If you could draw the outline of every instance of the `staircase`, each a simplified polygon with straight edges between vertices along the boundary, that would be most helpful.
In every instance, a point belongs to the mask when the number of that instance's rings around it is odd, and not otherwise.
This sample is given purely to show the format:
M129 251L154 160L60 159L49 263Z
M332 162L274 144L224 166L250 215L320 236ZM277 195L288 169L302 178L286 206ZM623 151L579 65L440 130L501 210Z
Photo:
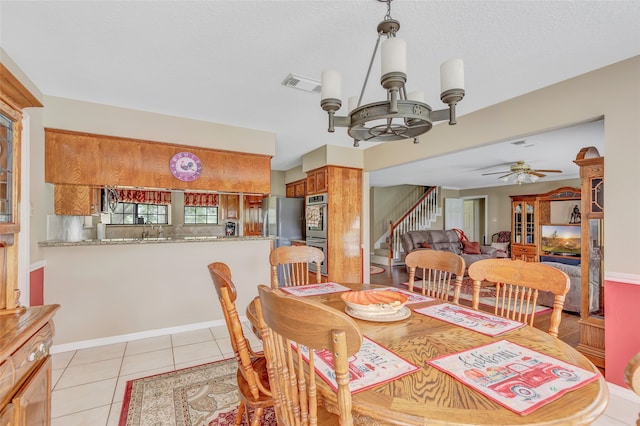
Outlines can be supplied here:
M438 187L432 187L396 222L390 222L389 226L389 230L383 237L372 253L370 259L371 263L386 264L390 267L392 266L404 264L404 253L400 239L400 235L412 230L419 230L430 229L432 223L436 221L438 217L442 215L442 210L438 205Z

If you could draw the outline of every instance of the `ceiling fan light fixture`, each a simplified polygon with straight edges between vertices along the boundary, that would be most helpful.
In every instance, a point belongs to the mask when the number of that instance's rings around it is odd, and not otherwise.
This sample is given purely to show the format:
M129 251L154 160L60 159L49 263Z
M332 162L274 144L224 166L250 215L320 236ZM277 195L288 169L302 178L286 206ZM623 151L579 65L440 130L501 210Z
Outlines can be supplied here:
M387 13L377 27L378 36L359 97L349 97L347 116L336 116L336 112L341 108L341 74L335 70L326 70L322 72L321 85L321 108L328 113L328 132L334 133L336 127L348 127L347 133L354 139L354 146L359 146L359 141L378 142L387 142L414 138L414 144L419 141L418 137L430 130L435 122L448 120L450 125L456 125L456 105L465 96L464 83L464 68L462 59L452 59L441 64L441 99L449 108L433 111L419 94L412 93L407 95L405 84L407 79L406 68L406 41L396 35L401 23L391 17L391 0L377 0L387 3ZM379 46L381 51L381 74L380 83L387 92L386 100L361 105L374 60ZM382 36L386 36L386 40L380 43Z

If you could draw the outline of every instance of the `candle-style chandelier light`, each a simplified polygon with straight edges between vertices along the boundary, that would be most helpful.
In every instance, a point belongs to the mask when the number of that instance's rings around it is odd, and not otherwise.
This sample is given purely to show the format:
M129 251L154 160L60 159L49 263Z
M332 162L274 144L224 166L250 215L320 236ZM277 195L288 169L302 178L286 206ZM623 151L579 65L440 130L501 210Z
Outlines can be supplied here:
M341 74L336 70L326 70L322 72L321 87L321 106L328 114L329 121L328 132L334 132L334 127L348 127L347 133L354 139L354 146L358 147L360 141L377 142L387 142L413 138L415 143L419 142L418 137L431 129L434 122L448 120L450 125L456 125L456 104L465 96L463 61L459 59L452 59L441 64L441 99L450 108L434 111L425 103L423 92L412 92L407 95L405 85L407 80L406 67L406 41L395 35L400 27L400 22L390 17L391 0L377 0L387 3L387 12L383 20L377 26L378 37L362 88L360 95L349 98L347 116L338 116L334 115L341 108ZM383 36L388 37L381 44L381 86L387 90L387 100L361 105L363 97L380 41Z

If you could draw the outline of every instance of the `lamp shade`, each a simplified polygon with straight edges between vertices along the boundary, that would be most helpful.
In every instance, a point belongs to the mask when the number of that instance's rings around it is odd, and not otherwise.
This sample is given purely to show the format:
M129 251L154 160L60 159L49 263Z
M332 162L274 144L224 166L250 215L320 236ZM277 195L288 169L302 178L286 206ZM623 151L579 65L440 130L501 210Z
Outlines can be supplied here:
M324 70L321 74L321 100L328 99L341 99L341 76L340 72L334 69Z
M391 37L383 42L381 48L381 75L383 76L392 72L400 72L406 74L406 42L403 38L397 37Z
M425 102L425 96L423 91L414 91L407 94L407 97L409 100L421 102Z
M450 59L442 64L440 68L441 86L441 93L454 89L464 89L464 64L462 59Z

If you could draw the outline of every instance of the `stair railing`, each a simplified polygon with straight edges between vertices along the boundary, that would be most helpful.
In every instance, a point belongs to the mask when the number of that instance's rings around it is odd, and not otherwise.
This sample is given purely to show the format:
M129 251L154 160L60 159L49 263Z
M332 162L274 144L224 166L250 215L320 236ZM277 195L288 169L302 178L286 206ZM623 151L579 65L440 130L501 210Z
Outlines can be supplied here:
M388 235L389 241L388 264L391 268L394 259L399 259L402 248L399 236L409 231L430 228L430 224L436 220L439 211L438 204L438 187L431 187L398 221L389 223L389 230Z

